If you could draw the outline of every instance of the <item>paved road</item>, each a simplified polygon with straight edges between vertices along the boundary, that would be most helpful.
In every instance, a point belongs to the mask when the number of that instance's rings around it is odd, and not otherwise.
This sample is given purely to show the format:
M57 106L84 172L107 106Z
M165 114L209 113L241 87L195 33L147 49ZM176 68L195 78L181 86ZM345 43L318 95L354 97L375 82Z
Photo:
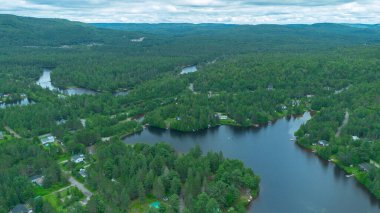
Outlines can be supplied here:
M62 188L56 191L52 192L53 194L56 193L61 192L71 187L75 187L79 189L85 196L86 198L82 201L81 202L82 205L86 205L90 199L93 194L92 193L92 192L87 189L83 184L79 182L74 178L71 176L69 176L69 179L70 185Z
M341 125L338 129L336 135L336 137L339 137L343 128L348 124L349 120L349 112L347 111L346 110L344 119Z
M69 178L69 183L70 181L71 185L77 187L85 196L86 197L84 201L82 201L80 202L84 205L88 204L87 203L90 199L93 194L92 193L92 192L87 189L83 184L79 182L71 176Z

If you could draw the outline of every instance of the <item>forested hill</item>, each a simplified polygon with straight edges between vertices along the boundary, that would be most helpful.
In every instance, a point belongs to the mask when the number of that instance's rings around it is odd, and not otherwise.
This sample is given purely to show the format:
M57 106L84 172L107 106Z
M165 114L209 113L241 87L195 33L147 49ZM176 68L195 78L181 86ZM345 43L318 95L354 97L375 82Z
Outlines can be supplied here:
M226 42L239 41L235 43L236 49L248 45L252 51L253 46L263 49L263 45L272 44L274 49L276 44L282 47L301 47L296 44L308 45L309 48L336 46L340 45L371 44L380 42L380 28L376 25L319 24L309 25L237 25L215 24L135 24L113 23L100 23L88 24L60 19L47 19L13 16L15 15L0 15L0 44L3 46L54 46L86 44L91 44L95 43L102 44L127 45L131 39L147 36L156 40L151 44L160 46L167 44L180 47L180 42L184 42L188 41L190 37L204 45L209 46L216 46L225 44ZM322 46L314 44L323 44ZM115 30L122 30L123 32Z
M111 30L99 29L84 23L76 22L60 19L48 19L24 17L0 14L0 42L1 46L49 46L72 45L82 44L103 43L108 43L118 41L126 36L133 37L134 33L122 33Z
M260 41L265 44L270 41L273 44L284 44L301 43L308 44L324 42L324 45L360 44L379 43L380 28L376 25L360 25L360 28L355 25L335 24L325 23L309 25L302 24L292 25L238 25L216 24L148 24L104 23L94 23L91 25L101 28L120 30L133 32L138 31L164 35L176 38L196 37L201 38L207 35L212 35L216 42L219 38L241 40L248 42Z

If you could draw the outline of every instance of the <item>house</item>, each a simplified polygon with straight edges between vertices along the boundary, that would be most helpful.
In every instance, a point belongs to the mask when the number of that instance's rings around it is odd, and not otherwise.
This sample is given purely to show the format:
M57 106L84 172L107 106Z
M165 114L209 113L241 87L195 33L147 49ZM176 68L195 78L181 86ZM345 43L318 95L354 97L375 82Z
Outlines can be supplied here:
M352 140L356 141L361 139L357 136L352 136Z
M274 88L273 84L269 84L267 88L268 91L270 91L274 90Z
M4 135L2 131L0 131L0 140L3 140L4 139Z
M228 116L224 115L220 115L219 118L221 120L227 120L228 118Z
M140 37L142 38L135 39L131 39L131 42L143 42L145 38L146 37Z
M372 168L372 165L368 163L361 163L360 165L359 163L359 168L364 171L367 172Z
M299 100L292 100L292 105L293 107L298 106L300 105L301 101Z
M27 206L24 204L19 204L15 206L10 212L11 213L33 213L33 210L32 210Z
M75 163L80 163L84 161L85 157L83 154L77 154L79 155L75 155L71 157L71 161Z
M228 118L228 116L226 115L221 114L223 113L217 113L215 116L219 118L221 120L227 120Z
M44 176L40 175L36 175L34 176L33 176L30 178L31 182L40 186L42 186L44 181Z
M319 140L318 143L318 145L324 147L329 146L329 145L328 141L324 140Z
M84 178L88 177L87 176L87 172L86 169L82 168L81 168L79 172L80 175Z
M41 136L39 138L42 144L43 145L45 146L51 143L54 143L55 141L55 137L53 135L49 134Z

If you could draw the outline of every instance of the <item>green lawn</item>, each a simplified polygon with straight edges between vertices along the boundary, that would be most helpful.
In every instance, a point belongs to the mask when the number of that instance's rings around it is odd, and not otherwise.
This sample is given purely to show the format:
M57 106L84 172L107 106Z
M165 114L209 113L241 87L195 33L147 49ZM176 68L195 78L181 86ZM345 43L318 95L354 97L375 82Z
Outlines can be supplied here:
M34 191L36 196L43 196L47 195L51 193L67 186L69 186L69 184L57 184L47 189L37 185L36 186Z
M51 193L43 197L43 199L51 204L54 209L58 212L68 212L68 208L74 204L75 203L80 201L84 196L78 189L72 186L60 192L55 193Z

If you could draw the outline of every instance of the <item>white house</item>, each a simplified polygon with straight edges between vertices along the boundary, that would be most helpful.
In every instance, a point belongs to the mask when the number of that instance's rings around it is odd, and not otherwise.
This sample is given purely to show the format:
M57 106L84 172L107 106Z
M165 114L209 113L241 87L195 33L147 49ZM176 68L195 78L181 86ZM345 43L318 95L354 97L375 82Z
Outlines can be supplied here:
M318 141L318 143L319 145L324 147L329 146L329 145L328 141L324 140L322 140Z
M143 42L145 38L146 37L140 37L142 38L132 39L131 38L131 42Z
M87 173L86 169L82 168L81 168L79 172L80 175L85 178L87 177Z
M227 120L228 118L228 116L226 115L221 114L223 113L217 113L215 116L219 118L221 120Z
M49 134L42 136L39 137L39 138L42 144L43 145L47 145L51 143L54 143L55 141L55 137L53 135Z
M71 161L75 163L80 163L84 161L85 160L85 156L82 154L77 154L79 155L75 155L71 157Z

